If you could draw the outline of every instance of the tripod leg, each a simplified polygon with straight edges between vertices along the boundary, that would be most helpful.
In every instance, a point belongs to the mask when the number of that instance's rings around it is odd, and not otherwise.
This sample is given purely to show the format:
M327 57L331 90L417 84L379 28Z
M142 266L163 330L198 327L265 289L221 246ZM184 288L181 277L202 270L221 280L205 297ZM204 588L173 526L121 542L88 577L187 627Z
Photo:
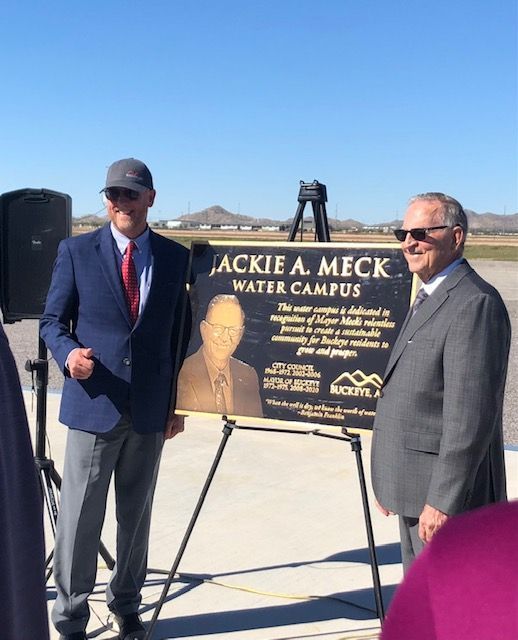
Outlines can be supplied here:
M300 202L295 215L289 232L288 241L292 242L295 241L297 231L300 225L301 233L301 239L302 241L303 225L303 214L306 202Z
M58 513L57 497L52 484L52 476L53 466L50 460L37 458L36 465L38 469L38 473L43 499L46 506L53 537L56 535L56 528ZM47 571L45 581L47 583L52 573L52 568L51 564L54 554L53 549L48 556L45 563L45 567Z
M324 202L312 202L313 211L315 223L317 239L321 242L330 242L331 240L326 210Z
M35 372L36 376L35 384L37 401L35 450L35 461L38 471L43 497L47 508L53 536L55 539L58 513L58 503L53 485L59 490L63 481L55 468L52 460L46 457L45 450L48 372L47 350L44 341L39 336L38 359L34 361L28 361L26 365L27 370ZM114 567L115 561L101 541L99 551L110 571ZM53 555L53 551L47 559L46 566L50 565ZM52 568L50 568L47 575L47 581L52 572Z
M46 560L45 567L47 571L45 579L45 583L47 583L52 574L53 570L53 568L51 565L49 569L49 566L53 559L54 555L54 550L52 550Z
M377 614L381 623L383 623L384 617L384 610L376 551L374 539L366 486L365 477L361 453L361 442L359 434L349 434L351 441L351 447L355 454L357 464L363 507L369 550L370 560L373 582Z
M99 553L105 562L107 567L109 570L113 570L113 569L115 565L115 561L105 546L101 540L99 548Z
M57 499L54 490L51 478L51 474L49 466L39 466L39 473L40 483L50 522L53 535L55 537L58 512Z
M223 429L223 436L201 493L197 504L171 569L165 582L161 596L156 606L149 626L146 633L144 640L150 640L159 615L162 607L167 597L170 586L173 580L180 562L182 558L208 492L229 437L232 433L233 425L227 422Z
M54 465L52 465L50 472L51 478L53 482L58 489L61 489L61 486L62 482L61 477L54 467Z

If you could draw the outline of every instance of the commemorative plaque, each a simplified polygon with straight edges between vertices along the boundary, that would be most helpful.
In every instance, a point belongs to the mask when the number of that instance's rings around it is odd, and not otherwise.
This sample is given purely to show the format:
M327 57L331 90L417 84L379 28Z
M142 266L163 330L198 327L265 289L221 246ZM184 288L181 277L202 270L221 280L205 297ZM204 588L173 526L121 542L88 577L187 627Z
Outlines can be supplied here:
M194 242L191 249L189 302L192 320L191 335L186 358L178 374L177 411L182 414L197 413L259 418L277 423L302 422L341 427L372 428L376 402L381 392L383 374L391 350L408 310L413 281L399 246L393 243L382 244Z

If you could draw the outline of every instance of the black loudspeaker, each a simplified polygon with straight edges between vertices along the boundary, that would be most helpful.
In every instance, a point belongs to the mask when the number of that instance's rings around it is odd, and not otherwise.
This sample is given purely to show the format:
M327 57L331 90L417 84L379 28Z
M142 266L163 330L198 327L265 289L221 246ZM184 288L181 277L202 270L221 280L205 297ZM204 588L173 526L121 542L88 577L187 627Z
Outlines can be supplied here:
M72 210L71 199L69 195L45 189L33 189L27 188L5 193L0 196L0 262L1 266L0 283L0 300L4 322L11 323L17 320L39 318L43 312L59 242L70 235L71 231Z

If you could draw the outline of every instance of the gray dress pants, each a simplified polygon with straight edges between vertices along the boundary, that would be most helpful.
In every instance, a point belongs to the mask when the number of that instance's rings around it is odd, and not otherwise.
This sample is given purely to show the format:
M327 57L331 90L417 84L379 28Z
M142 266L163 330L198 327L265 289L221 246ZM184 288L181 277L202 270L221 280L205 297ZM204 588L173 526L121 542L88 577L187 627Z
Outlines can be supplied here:
M419 526L419 519L417 518L404 516L398 516L401 541L401 551L404 574L406 574L415 558L423 549L425 543L420 539L418 534Z
M123 417L112 431L101 434L69 429L67 442L53 565L57 597L51 616L56 629L63 635L85 630L89 617L88 598L95 586L98 550L105 513L108 488L113 473L115 485L117 528L116 563L106 590L107 602L110 609L122 615L138 611L141 600L140 592L146 578L148 544L152 502L163 442L163 433L139 434L132 430L129 417Z

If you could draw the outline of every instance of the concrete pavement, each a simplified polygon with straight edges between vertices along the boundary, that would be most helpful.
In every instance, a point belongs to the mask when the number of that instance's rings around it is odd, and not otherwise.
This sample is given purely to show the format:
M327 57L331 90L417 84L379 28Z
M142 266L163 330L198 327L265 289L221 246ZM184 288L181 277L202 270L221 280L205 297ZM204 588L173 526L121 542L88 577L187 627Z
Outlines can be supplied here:
M348 443L306 435L235 430L229 438L216 474L156 626L154 640L174 638L248 640L344 640L377 638L379 633L356 460ZM173 563L222 438L222 423L217 420L188 418L185 432L165 445L153 513L149 566L162 572L150 571L143 593L142 616L149 621L162 590L163 582ZM370 432L362 432L362 457L366 475L385 607L402 575L396 518L383 518L374 508L369 479ZM90 602L92 613L88 629L89 638L113 640L118 636L104 602L104 590L109 573L100 557L97 586ZM48 395L47 452L61 475L67 429L56 421L60 394ZM510 498L518 498L518 451L506 450ZM115 553L115 516L111 493L102 539L109 550ZM29 392L24 392L30 423L34 426L36 407ZM49 612L55 595L51 578L48 590ZM54 545L47 526L48 551ZM51 628L51 639L57 640L58 634Z

